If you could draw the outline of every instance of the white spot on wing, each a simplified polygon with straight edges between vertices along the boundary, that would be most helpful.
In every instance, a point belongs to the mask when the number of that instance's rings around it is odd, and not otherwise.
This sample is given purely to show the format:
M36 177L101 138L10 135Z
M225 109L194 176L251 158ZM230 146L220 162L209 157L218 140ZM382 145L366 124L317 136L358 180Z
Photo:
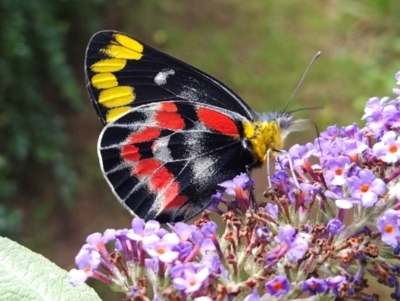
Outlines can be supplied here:
M198 91L194 88L187 86L185 86L183 90L180 92L178 96L184 99L195 102L199 100Z
M203 153L204 149L203 144L204 146L204 136L201 132L197 132L197 133L192 132L190 133L184 133L184 140L183 145L185 145L188 160L189 159L200 155Z
M170 136L164 136L154 141L152 148L153 153L154 157L162 162L169 162L173 161L170 151L168 147Z
M193 160L190 164L193 176L192 180L194 185L206 185L210 180L210 179L215 172L213 166L215 163L215 158L212 156L202 156L204 157L199 157Z
M172 69L165 69L161 71L155 76L154 81L156 84L160 86L166 84L168 76L176 74L174 73L176 72Z

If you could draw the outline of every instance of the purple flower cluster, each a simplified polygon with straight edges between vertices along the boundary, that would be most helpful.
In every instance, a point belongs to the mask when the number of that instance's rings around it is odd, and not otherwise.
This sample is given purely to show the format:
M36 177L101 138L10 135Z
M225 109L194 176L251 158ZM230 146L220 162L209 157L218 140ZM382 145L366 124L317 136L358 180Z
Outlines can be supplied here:
M127 300L159 300L183 301L188 300L204 301L235 300L257 301L262 300L294 300L302 294L323 296L330 300L378 300L378 296L368 291L367 277L374 277L378 282L394 290L390 296L395 300L400 300L400 265L396 264L400 251L400 89L393 89L398 98L371 98L367 103L364 116L367 124L361 128L354 124L346 127L330 126L312 144L292 146L287 155L277 157L276 171L271 180L272 185L265 193L266 200L253 204L253 182L245 173L220 184L221 190L212 197L210 210L221 215L224 226L217 235L217 224L211 221L207 211L194 225L179 223L170 226L168 231L160 227L159 223L134 218L131 229L108 230L103 234L91 234L76 257L77 269L70 270L69 281L75 285L85 282L88 277L98 279L125 293ZM111 253L109 246L113 240L115 245ZM395 78L400 84L400 71Z
M295 145L289 151L289 156L280 155L276 165L277 172L273 176L273 182L277 188L266 193L278 206L279 210L298 232L303 224L313 228L310 233L330 249L330 258L324 249L309 255L306 251L305 256L314 256L314 260L325 262L325 275L346 276L346 290L332 292L341 296L351 295L366 298L365 294L360 292L367 286L365 278L367 274L374 276L381 283L395 288L392 298L398 301L399 291L398 268L388 260L400 254L400 95L399 88L393 91L399 96L395 99L374 97L368 100L363 118L367 123L361 128L355 124L340 128L335 125L329 127L314 142L303 146ZM312 277L303 282L302 291L308 290L310 294L323 292L332 287L324 278L314 278L313 274L308 274ZM341 258L342 265L330 266L329 260ZM320 222L326 234L316 235ZM343 225L345 218L354 221L347 225ZM298 186L290 179L291 175L297 178ZM311 213L316 210L316 219L310 219ZM395 77L400 84L400 71ZM293 170L290 170L289 159L293 164ZM354 269L361 265L366 267L362 269ZM372 231L377 228L377 232Z
M200 226L188 225L181 222L170 226L171 232L161 228L159 223L155 221L145 222L138 218L133 218L131 229L115 230L107 230L103 235L96 233L88 236L86 243L76 257L76 262L78 269L71 270L69 274L69 281L74 285L78 285L84 282L89 277L95 278L112 285L133 298L147 295L147 286L143 279L153 280L153 293L155 297L163 297L167 294L171 294L169 285L175 289L175 293L179 295L179 292L195 297L205 296L204 290L209 288L214 279L229 276L221 262L220 248L216 239L217 225L208 219L203 218ZM109 252L105 246L112 241L116 241L113 252ZM163 285L158 285L162 279Z

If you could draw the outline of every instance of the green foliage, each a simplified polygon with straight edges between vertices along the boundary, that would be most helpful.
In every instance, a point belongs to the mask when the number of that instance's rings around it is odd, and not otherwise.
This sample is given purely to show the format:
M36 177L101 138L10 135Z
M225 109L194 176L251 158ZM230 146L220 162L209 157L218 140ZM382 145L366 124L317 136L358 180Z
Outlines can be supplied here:
M59 194L64 200L69 199L77 182L77 174L73 169L64 149L67 141L64 125L63 110L82 110L81 93L71 67L67 61L67 37L71 26L70 19L76 23L85 22L85 28L92 27L98 18L93 7L103 1L95 0L88 1L18 0L1 0L0 5L0 160L0 198L3 202L15 196L18 190L28 189L26 182L46 184L47 179L37 179L38 176L45 174L49 177L54 176L60 185ZM50 174L37 173L37 167L53 170Z
M0 237L0 273L0 299L9 301L20 300L40 301L47 300L56 300L63 301L76 300L101 301L93 289L84 284L74 288L67 280L67 272L45 258L41 255L33 252L26 248L6 238Z

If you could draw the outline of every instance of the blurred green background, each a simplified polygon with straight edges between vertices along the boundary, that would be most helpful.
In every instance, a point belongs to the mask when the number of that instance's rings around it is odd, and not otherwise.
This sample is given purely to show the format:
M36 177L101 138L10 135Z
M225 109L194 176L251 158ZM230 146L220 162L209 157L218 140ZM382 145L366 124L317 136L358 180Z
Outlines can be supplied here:
M213 75L229 86L257 111L283 109L299 81L309 61L319 49L323 55L311 69L304 83L290 105L289 110L323 105L324 110L309 110L296 113L297 118L311 118L322 132L330 124L347 125L360 120L365 102L369 97L390 95L395 83L393 76L400 68L400 2L396 0L323 0L319 1L225 0L204 1L194 0L122 0L118 1L92 0L0 0L0 234L14 239L67 269L74 267L74 257L88 234L108 228L128 227L131 218L116 201L100 172L96 151L96 144L101 125L86 94L83 73L83 63L86 44L93 33L103 29L113 29L126 32L159 49L183 60ZM317 135L314 131L292 137L287 145L313 141ZM257 185L261 192L266 186L263 170L258 176ZM100 293L104 300L118 299L105 288Z

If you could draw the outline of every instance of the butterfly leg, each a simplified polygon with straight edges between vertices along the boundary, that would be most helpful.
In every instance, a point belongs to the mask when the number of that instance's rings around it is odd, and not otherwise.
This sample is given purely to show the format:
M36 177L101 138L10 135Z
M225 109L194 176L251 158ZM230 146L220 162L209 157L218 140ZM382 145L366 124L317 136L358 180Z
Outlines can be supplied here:
M297 179L297 177L294 171L293 163L290 156L288 152L284 150L281 150L277 151L276 149L276 152L278 152L282 155L286 157L288 160L289 167L295 186L299 189L301 189L300 185ZM278 160L279 163L281 167L282 170L283 168L283 167L280 160Z

